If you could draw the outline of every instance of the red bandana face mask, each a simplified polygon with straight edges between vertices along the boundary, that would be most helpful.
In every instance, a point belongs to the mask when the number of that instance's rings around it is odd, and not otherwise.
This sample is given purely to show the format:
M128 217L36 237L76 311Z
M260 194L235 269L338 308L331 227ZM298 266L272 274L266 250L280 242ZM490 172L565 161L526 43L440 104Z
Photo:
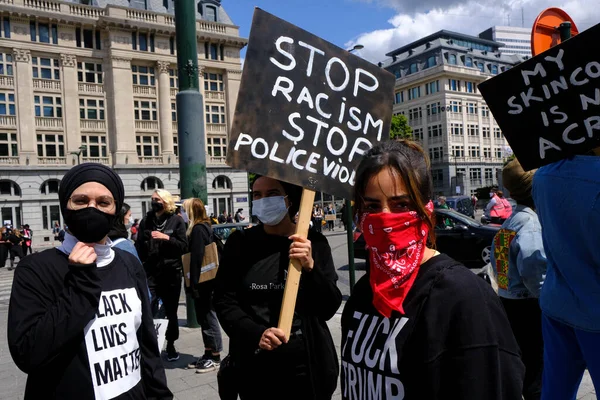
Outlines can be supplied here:
M429 231L429 227L415 211L399 213L364 213L361 219L361 227L369 253L370 261L370 282L373 293L373 304L378 311L388 319L393 310L405 314L402 305L417 276L419 268L423 258ZM434 204L430 201L426 206L428 214L432 213Z

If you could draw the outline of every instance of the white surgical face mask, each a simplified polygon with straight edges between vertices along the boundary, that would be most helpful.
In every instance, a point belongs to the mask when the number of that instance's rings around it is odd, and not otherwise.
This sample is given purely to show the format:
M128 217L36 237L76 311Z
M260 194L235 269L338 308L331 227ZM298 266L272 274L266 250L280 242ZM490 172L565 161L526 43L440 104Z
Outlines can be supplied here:
M493 198L495 193L491 192L489 194L491 199L492 198Z
M134 221L134 218L131 216L130 216L128 221L130 225L133 225Z
M285 201L285 196L273 196L259 199L252 202L253 205L252 212L263 224L271 226L279 224L284 218L288 211Z

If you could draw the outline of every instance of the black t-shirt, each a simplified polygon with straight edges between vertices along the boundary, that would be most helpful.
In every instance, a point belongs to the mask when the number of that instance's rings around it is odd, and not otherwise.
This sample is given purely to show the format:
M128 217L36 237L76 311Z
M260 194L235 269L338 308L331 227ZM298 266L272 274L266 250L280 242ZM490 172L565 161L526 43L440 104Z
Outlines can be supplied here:
M416 280L403 304L405 315L396 312L388 319L379 314L372 304L372 295L368 274L359 281L345 307L342 318L342 366L341 379L343 399L370 400L414 400L444 399L477 400L520 400L524 370L519 354L519 349L499 299L488 284L463 266L445 255L437 255L421 266Z

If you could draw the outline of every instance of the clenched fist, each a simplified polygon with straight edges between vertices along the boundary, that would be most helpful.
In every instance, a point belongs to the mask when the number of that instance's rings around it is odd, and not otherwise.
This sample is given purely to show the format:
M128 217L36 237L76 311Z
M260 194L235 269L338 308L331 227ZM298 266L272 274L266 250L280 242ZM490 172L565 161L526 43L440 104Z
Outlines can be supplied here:
M92 264L96 261L97 257L93 245L89 244L86 244L82 242L78 242L74 247L72 251L69 256L69 262L73 264L78 264L87 265Z

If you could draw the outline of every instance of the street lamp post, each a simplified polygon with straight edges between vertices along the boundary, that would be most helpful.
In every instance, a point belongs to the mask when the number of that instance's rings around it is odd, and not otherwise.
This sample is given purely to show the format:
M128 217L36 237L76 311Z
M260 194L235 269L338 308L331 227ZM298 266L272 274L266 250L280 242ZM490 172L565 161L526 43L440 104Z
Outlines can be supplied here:
M84 145L81 145L78 149L80 150L76 152L72 152L69 154L74 155L78 156L77 157L77 163L79 166L80 162L80 157L83 151L84 151L88 148Z

